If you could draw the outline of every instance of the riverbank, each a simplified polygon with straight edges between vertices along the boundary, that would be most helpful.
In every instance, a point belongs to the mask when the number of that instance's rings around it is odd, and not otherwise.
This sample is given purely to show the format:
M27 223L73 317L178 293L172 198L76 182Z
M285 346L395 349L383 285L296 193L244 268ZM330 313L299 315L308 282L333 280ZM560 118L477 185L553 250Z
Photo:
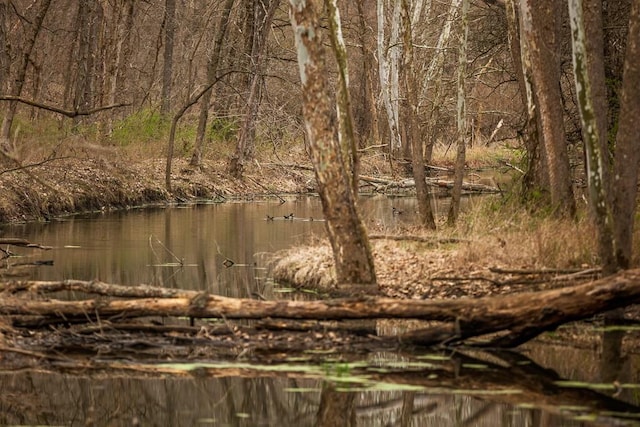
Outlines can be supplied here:
M230 198L251 200L256 197L315 192L315 178L304 147L294 147L271 152L265 151L258 153L257 158L246 164L243 179L233 179L227 172L227 156L221 152L204 159L201 167L190 166L188 157L175 157L172 168L172 193L166 192L165 181L166 158L162 157L150 157L148 153L132 152L119 148L89 147L85 144L83 149L73 150L68 147L61 152L27 156L18 163L8 158L0 158L0 224L17 222L44 221L54 217L91 211L123 209L151 204L157 205L206 199L223 201ZM401 162L390 163L384 153L362 155L360 169L362 175L398 179L409 175L406 164ZM471 167L504 167L505 162L513 161L514 150L502 146L489 148L481 147L469 150L467 165ZM435 163L440 167L450 167L453 163L452 153L444 152Z
M21 170L6 167L0 182L0 223L43 221L53 217L90 211L122 209L151 204L163 204L210 199L223 201L227 198L251 198L257 195L266 195L278 193L300 193L312 190L311 173L272 163L262 165L256 162L247 167L246 176L241 180L231 179L226 172L224 163L204 160L202 167L191 167L186 159L176 159L173 165L172 181L173 193L167 193L165 186L165 159L152 159L141 161L113 161L102 158L69 158L53 160Z

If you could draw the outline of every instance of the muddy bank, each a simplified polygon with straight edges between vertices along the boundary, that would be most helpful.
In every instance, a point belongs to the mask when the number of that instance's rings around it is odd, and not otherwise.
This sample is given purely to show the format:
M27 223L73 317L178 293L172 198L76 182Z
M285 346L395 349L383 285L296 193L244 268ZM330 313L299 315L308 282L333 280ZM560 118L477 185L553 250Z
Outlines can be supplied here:
M185 159L176 159L173 166L173 194L168 193L164 187L165 159L154 159L141 162L119 161L91 158L64 158L49 161L36 166L20 169L4 164L0 176L0 223L4 223L46 220L53 217L90 211L120 209L150 204L158 204L193 201L199 199L250 198L257 195L268 195L274 193L299 193L308 191L312 176L312 171L297 170L273 164L254 163L247 166L245 178L241 180L232 179L226 172L224 162L205 161L202 167L192 168Z

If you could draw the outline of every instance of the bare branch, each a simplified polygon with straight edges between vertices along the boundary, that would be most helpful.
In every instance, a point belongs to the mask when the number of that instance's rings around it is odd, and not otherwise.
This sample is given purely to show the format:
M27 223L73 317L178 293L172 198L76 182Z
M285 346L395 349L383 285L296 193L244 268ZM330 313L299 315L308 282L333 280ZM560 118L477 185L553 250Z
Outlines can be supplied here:
M0 101L13 101L22 103L31 106L49 111L66 116L66 117L73 118L80 116L88 116L103 111L133 105L130 103L121 103L98 107L89 110L83 111L65 110L61 108L24 98L19 96L5 95L0 95Z

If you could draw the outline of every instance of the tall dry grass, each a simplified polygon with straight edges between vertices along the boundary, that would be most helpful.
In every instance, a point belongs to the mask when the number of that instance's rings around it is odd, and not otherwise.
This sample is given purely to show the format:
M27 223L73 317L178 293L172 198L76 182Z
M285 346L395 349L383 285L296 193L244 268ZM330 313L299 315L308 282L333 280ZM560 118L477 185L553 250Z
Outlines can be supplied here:
M494 260L496 264L515 266L558 268L569 268L585 266L593 266L598 264L595 227L586 212L580 212L578 219L564 219L540 212L532 212L514 201L504 201L497 197L476 199L461 216L456 226L446 232L459 236L465 236L473 242L458 252L460 262L476 262L480 260Z

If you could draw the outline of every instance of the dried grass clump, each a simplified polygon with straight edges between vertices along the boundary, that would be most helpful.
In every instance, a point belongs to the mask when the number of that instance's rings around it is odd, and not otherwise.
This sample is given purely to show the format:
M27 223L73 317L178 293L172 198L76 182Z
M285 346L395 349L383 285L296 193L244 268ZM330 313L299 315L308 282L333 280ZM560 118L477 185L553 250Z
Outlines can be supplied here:
M461 217L456 230L456 234L466 236L475 242L459 252L463 260L475 262L481 259L494 259L497 265L557 268L566 268L597 264L596 232L592 221L586 217L577 220L560 218L532 213L525 209L509 203L498 207L495 201L485 200L472 207Z
M333 258L330 246L307 246L305 247L296 247L277 252L273 256L273 261L270 266L270 274L276 282L283 283L296 287L314 288L323 290L335 287L336 283L335 272L333 266Z
M478 167L486 167L489 165L503 166L504 161L515 164L519 163L520 151L512 149L508 143L502 143L489 146L480 143L466 149L465 163L471 168ZM435 144L433 154L433 162L439 165L455 165L456 150L447 144ZM512 146L519 146L514 141Z

